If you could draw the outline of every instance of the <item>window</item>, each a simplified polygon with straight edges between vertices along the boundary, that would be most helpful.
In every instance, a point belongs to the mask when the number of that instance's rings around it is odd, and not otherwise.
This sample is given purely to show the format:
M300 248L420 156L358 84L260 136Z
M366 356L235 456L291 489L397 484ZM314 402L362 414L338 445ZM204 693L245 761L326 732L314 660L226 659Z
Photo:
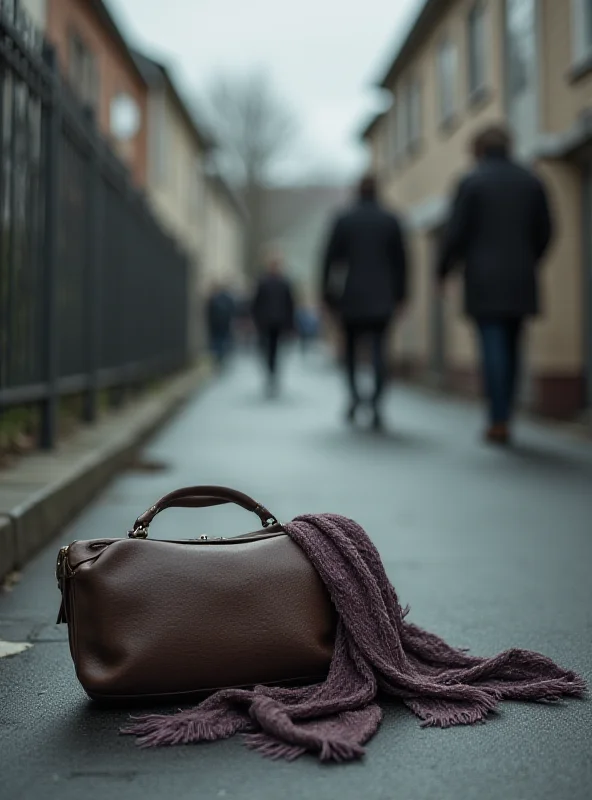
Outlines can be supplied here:
M514 134L515 144L518 156L522 158L529 158L536 143L539 132L539 88L538 79L539 49L537 37L537 0L505 0L505 39L506 103L509 121Z
M483 91L487 83L487 45L486 14L483 2L479 0L472 7L468 17L468 80L469 96L473 98Z
M404 158L407 149L408 129L408 114L407 87L403 86L398 93L398 101L395 107L396 121L396 159L400 160Z
M397 118L398 111L397 104L397 95L393 94L392 104L388 112L387 125L387 135L388 139L387 156L391 163L396 162L399 154Z
M451 40L447 38L440 43L437 55L437 61L440 121L445 124L449 122L455 115L457 108L456 104L457 78L457 48Z
M165 95L161 93L150 93L148 102L149 122L148 126L151 181L161 186L169 185L171 176L170 149L170 136Z
M407 148L410 150L415 150L421 140L422 128L422 95L420 77L416 76L409 81L407 88Z
M592 0L572 0L574 41L574 54L576 63L592 57Z
M192 178L190 181L190 211L192 216L196 216L201 211L203 203L204 185L204 175L202 159L201 156L195 160L194 170Z
M69 37L68 74L71 87L83 103L96 111L98 107L99 91L99 79L96 58L94 54L86 45L82 38L75 32L71 32Z
M533 82L533 71L536 67L535 12L535 5L533 0L507 0L506 9L508 73L508 88L510 97L516 97L528 91Z
M421 139L422 115L422 99L421 82L418 76L414 76L400 83L389 114L389 141L391 146L392 160L397 163L404 159L406 155L416 149Z
M119 92L112 97L110 105L110 131L116 140L123 141L127 141L134 138L140 129L141 125L141 112L139 106L133 97L125 92Z

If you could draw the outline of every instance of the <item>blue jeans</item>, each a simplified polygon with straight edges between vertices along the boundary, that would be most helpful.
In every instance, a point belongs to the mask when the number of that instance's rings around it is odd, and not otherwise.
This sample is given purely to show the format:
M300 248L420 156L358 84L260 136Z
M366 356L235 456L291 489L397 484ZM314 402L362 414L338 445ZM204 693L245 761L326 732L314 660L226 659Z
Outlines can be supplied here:
M231 348L231 335L225 332L212 332L210 335L210 350L216 361L220 365L224 362Z
M499 319L476 319L477 325L480 336L482 360L482 371L484 387L489 403L490 424L509 423L513 414L516 395L519 366L519 356L522 326L522 320L518 318Z
M374 405L378 405L384 389L386 378L386 355L385 350L387 322L370 323L347 324L345 330L346 337L345 358L351 399L352 403L358 403L360 398L357 385L356 372L358 352L358 346L361 340L369 338L371 342L372 352L372 359L375 377L375 386L372 401Z

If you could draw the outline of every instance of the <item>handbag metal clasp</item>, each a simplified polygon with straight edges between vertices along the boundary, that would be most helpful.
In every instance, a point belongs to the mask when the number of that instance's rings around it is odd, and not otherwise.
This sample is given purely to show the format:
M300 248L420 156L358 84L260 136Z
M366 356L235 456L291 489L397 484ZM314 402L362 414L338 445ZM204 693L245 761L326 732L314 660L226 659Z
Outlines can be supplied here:
M128 538L135 539L146 539L148 536L148 527L140 526L132 530L128 531Z

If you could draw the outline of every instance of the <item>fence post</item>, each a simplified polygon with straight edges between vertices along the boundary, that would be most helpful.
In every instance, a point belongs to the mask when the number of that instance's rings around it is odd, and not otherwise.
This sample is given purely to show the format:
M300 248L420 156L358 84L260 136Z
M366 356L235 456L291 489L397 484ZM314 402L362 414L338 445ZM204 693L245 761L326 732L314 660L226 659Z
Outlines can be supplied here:
M59 161L61 128L62 124L58 64L54 48L46 43L44 47L44 59L50 73L50 83L49 100L45 110L44 143L45 178L45 237L43 303L44 359L44 376L47 392L41 406L40 444L43 449L51 449L55 444L57 428L57 417L59 398L57 381L58 377L57 327L58 323L57 306L57 276L59 207L60 195L59 189L60 167Z
M120 337L120 351L122 355L120 374L120 381L110 389L109 398L111 407L116 408L123 406L129 397L131 384L130 375L130 343L129 332L131 315L134 305L130 282L130 274L132 266L136 264L136 254L134 250L136 243L131 239L134 232L134 221L133 214L135 210L133 206L134 199L130 176L126 169L123 196L125 204L124 225L122 233L123 256L120 274L121 281L120 288L118 329Z
M99 385L98 381L100 350L100 315L102 298L101 289L101 274L103 230L103 196L101 184L101 167L98 137L96 135L94 111L87 107L86 113L89 124L89 137L91 144L89 168L89 201L88 236L86 257L85 295L84 299L87 328L87 364L88 386L85 397L83 412L83 419L87 422L94 422L98 416L99 394Z

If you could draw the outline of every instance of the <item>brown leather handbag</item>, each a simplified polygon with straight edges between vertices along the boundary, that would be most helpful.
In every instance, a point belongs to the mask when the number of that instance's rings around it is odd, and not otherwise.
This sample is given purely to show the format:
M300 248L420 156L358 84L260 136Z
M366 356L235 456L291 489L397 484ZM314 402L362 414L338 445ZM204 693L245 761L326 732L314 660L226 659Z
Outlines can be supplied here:
M78 541L59 551L56 574L63 598L58 621L68 623L70 649L80 684L93 699L159 698L213 691L220 688L320 680L326 675L333 650L335 615L328 593L311 563L270 512L245 494L221 486L196 486L170 492L137 519L127 538ZM233 502L259 516L263 529L233 538L204 536L181 541L148 540L148 527L158 513L172 506L203 507Z

